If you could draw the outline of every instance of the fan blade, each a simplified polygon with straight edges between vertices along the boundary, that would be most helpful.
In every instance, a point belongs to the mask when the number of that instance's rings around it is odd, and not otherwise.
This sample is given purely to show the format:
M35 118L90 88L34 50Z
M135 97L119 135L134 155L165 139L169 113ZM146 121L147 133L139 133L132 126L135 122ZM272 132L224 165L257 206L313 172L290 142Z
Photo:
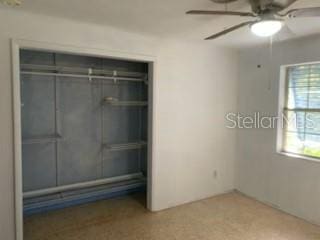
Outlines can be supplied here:
M249 22L245 22L240 24L227 29L223 31L213 35L206 38L205 39L205 40L209 40L217 38L233 31L248 25L255 23L257 21L247 21Z
M289 18L312 17L320 17L320 7L315 7L313 8L307 8L297 9L293 9L287 12L284 16L288 16Z
M218 11L196 10L192 10L187 12L186 13L186 14L201 15L222 15L237 16L252 17L256 17L256 15L252 13L248 12L243 12L225 11Z

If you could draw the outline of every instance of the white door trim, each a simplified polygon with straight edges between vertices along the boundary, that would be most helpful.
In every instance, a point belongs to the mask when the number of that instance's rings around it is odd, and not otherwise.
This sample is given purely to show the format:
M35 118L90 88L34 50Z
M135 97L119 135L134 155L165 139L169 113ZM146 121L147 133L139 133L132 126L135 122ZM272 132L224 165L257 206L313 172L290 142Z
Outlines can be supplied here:
M155 177L153 164L152 164L155 154L154 143L155 145L155 133L154 129L155 123L155 82L156 59L154 56L132 53L102 49L89 48L76 46L55 44L28 40L20 40L13 39L11 44L12 54L13 107L14 135L14 163L15 207L15 222L16 240L23 240L23 199L22 166L22 160L21 125L21 112L20 77L20 49L28 49L58 52L90 56L112 58L126 60L147 62L149 65L149 97L150 103L148 117L149 134L148 143L148 168L147 191L147 208L152 211L154 210L153 203L153 196L155 196L153 187L154 185L153 177Z

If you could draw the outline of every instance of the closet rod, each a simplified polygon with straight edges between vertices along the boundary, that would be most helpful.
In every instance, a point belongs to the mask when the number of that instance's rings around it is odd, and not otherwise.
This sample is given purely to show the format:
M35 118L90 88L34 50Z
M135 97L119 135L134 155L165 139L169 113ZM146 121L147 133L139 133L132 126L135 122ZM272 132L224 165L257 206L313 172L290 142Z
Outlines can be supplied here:
M134 173L132 174L131 174L119 176L91 181L61 186L38 190L26 192L23 193L23 198L31 198L36 197L58 193L65 191L75 190L80 189L102 185L113 183L117 183L123 181L133 180L141 178L142 179L144 174L140 173Z
M144 106L148 106L148 102L146 101L126 101L110 100L112 101L108 100L104 100L104 103L109 105L116 106L127 106L132 107L139 106L143 107Z
M142 141L140 142L136 142L121 144L105 144L104 147L105 148L110 151L115 151L128 150L139 149L147 145L147 142Z
M126 77L108 76L89 75L77 74L72 74L54 73L49 73L30 71L21 71L21 74L28 75L34 75L47 76L74 77L79 78L98 79L102 79L120 81L128 81L141 82L145 82L145 80L140 78L130 78Z

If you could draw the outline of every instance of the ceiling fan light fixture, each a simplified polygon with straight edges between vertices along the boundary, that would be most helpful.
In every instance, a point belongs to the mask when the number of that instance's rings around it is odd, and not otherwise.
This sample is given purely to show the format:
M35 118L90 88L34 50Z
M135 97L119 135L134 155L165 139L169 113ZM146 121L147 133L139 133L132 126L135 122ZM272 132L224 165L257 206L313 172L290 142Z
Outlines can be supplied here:
M283 22L280 20L263 20L258 22L257 22L252 25L251 28L252 33L260 37L269 37L274 35L279 32L282 28L283 26Z

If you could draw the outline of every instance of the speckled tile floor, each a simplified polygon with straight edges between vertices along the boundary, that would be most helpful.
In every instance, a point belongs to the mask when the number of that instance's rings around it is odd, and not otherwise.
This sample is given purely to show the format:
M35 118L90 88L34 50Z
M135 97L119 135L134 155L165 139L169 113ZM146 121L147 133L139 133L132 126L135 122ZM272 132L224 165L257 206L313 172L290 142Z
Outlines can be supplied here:
M152 240L258 240L320 240L320 227L316 226L297 218L291 216L246 197L238 193L230 193L155 213L148 212L144 207L143 195L134 195L120 198L101 201L91 204L83 205L44 214L40 214L25 218L25 240Z

